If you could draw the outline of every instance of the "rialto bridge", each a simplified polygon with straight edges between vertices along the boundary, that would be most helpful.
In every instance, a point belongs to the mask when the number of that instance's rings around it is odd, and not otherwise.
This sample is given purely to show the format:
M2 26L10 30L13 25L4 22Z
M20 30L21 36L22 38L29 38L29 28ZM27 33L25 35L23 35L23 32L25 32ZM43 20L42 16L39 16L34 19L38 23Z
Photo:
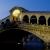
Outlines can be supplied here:
M48 11L29 11L21 7L15 7L10 10L10 15L7 17L3 19L2 19L1 23L6 21L8 19L12 22L13 21L17 21L15 22L20 21L21 23L20 25L19 23L19 28L22 30L24 30L28 32L30 32L34 35L35 35L41 39L46 43L48 43L46 44L50 43L50 12Z

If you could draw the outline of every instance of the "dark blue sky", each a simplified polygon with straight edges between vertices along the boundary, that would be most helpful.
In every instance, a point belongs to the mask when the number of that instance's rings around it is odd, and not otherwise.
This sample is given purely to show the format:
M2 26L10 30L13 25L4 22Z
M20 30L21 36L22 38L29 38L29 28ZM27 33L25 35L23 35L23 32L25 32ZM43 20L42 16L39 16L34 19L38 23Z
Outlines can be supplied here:
M0 0L0 19L2 19L9 15L9 11L12 7L17 6L23 7L29 10L34 11L50 11L50 0Z

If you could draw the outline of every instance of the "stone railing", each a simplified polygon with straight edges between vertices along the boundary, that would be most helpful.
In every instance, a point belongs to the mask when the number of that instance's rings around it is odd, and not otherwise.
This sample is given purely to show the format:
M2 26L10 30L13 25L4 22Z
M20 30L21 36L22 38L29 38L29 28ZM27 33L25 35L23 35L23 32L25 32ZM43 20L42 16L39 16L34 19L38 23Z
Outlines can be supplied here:
M37 25L27 24L22 24L21 27L21 29L28 31L34 33L32 34L37 33L35 35L39 36L41 39L45 39L46 43L47 42L49 41L50 43L50 26L41 25Z
M33 24L35 25L29 24L22 24L18 27L28 29L32 30L33 28L33 30L42 31L50 31L50 26L41 25L37 25Z

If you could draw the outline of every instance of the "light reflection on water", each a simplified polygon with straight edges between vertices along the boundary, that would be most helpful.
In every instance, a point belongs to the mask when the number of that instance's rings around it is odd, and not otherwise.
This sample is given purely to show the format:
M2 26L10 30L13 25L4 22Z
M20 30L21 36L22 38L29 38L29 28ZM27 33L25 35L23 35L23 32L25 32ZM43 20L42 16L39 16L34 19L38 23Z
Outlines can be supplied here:
M27 50L44 50L44 46L40 39L35 37L34 35L34 37L29 35L28 36L24 42L24 38L23 41L23 47Z

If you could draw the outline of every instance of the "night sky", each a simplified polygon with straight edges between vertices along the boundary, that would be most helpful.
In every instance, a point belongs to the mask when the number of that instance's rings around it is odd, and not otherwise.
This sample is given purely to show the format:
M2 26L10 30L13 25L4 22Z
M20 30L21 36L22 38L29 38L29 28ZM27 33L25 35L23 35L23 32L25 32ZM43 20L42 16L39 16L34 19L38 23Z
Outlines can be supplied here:
M0 19L2 19L8 16L9 15L9 11L12 7L17 6L23 7L28 10L33 11L50 11L50 0L0 0Z

